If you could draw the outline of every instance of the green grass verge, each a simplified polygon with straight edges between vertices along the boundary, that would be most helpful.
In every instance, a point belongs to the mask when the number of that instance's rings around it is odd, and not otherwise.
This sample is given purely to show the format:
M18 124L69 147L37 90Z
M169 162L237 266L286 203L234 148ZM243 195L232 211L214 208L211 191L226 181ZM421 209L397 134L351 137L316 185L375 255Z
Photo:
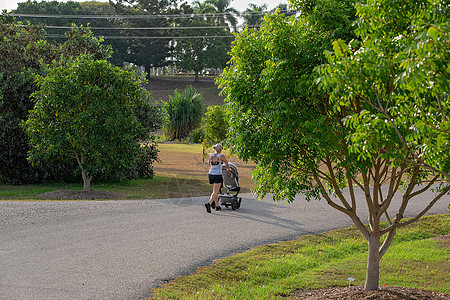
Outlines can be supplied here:
M124 199L163 199L183 196L184 197L207 195L211 194L211 187L204 179L203 181L180 177L172 177L156 176L151 179L144 179L132 180L122 183L92 183L92 190L106 191L118 193L124 195ZM47 200L37 195L47 192L62 190L83 190L82 184L55 183L56 184L23 185L17 186L0 184L0 200Z
M302 236L295 240L262 246L232 257L218 260L211 266L199 268L194 274L177 278L160 288L153 290L153 299L283 299L297 289L317 289L332 286L348 286L348 277L356 278L355 285L364 285L367 254L367 244L355 226L341 230L336 230L322 234ZM380 285L417 288L450 294L450 240L434 238L450 233L450 214L423 217L419 222L398 231L396 238L381 263Z

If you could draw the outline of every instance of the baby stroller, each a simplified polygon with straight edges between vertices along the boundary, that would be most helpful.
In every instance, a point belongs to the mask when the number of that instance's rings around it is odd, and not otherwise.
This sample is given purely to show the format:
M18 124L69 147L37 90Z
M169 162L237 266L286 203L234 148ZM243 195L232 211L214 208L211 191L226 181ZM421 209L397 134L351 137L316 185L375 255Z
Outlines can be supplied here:
M231 206L232 210L236 210L236 209L240 208L241 204L242 198L238 197L239 191L240 191L239 176L237 170L236 165L232 163L228 163L232 172L228 171L224 165L222 169L223 184L221 188L220 187L219 200L218 198L219 205L223 205L227 208ZM222 189L226 188L226 193L222 193Z

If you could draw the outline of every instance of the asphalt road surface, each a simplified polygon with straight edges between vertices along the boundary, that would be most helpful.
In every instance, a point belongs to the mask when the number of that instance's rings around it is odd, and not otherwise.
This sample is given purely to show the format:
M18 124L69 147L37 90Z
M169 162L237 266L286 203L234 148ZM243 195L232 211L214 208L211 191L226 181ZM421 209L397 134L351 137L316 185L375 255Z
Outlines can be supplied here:
M37 299L147 299L151 294L151 289L177 276L192 273L197 267L211 264L213 260L242 252L254 246L295 238L300 235L317 233L352 225L348 217L329 207L324 200L308 203L301 196L292 204L274 202L270 199L258 201L244 194L241 208L235 211L228 209L207 214L204 205L208 197L156 200L118 201L0 201L0 299L14 300ZM428 214L448 213L449 195L440 200ZM408 214L426 206L429 194L413 199Z

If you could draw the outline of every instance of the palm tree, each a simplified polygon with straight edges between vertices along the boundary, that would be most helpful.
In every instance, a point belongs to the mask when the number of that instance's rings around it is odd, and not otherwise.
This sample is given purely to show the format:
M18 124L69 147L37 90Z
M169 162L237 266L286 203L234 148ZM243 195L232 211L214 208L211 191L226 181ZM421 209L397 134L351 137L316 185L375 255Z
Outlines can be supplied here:
M215 8L210 4L205 1L196 0L192 2L192 6L195 13L200 14L206 14L213 13L215 12Z
M264 4L260 6L259 6L255 4L251 3L247 6L249 7L244 11L243 16L245 24L248 27L260 27L258 26L262 23L265 13L266 8L267 10L267 4Z
M216 19L217 24L223 26L229 24L236 32L237 18L241 14L235 9L231 7L230 8L231 2L232 0L205 0L205 4L206 3L210 5L215 8L215 13L217 14Z
M197 0L192 2L192 6L194 11L194 13L199 14L204 14L204 15L203 19L208 22L212 20L212 18L210 17L208 17L216 12L216 9L210 4L205 1L204 1Z

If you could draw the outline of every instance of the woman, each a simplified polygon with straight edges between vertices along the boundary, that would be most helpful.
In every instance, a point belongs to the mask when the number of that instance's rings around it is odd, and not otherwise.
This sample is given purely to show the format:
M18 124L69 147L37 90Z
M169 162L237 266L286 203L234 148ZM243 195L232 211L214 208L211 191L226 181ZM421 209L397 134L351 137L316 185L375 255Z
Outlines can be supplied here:
M209 182L212 186L213 190L209 202L205 204L206 209L208 213L211 213L211 208L218 210L216 211L222 210L218 203L218 197L223 180L222 175L222 163L224 163L228 171L232 171L231 170L225 155L221 154L223 148L220 143L213 146L215 153L211 153L209 159L210 170L209 171Z

